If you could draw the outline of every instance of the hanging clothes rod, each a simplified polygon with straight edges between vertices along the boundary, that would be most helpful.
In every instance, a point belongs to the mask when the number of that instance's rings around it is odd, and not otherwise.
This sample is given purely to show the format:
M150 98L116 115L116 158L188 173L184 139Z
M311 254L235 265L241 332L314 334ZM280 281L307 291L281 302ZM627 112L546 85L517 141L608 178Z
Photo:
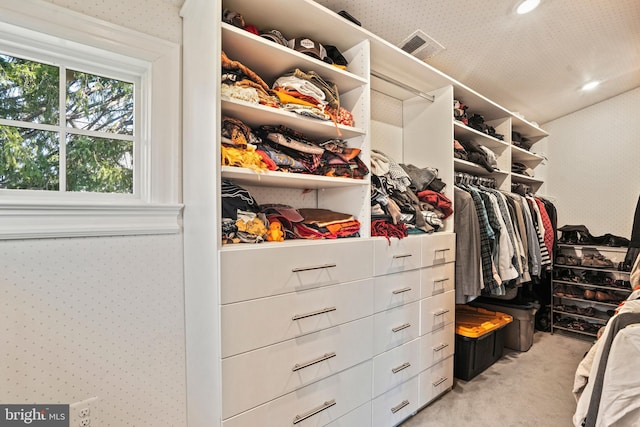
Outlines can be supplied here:
M397 86L412 93L433 103L435 101L435 97L431 95L425 93L405 84L383 74L379 73L375 71L371 71L371 75L382 80Z

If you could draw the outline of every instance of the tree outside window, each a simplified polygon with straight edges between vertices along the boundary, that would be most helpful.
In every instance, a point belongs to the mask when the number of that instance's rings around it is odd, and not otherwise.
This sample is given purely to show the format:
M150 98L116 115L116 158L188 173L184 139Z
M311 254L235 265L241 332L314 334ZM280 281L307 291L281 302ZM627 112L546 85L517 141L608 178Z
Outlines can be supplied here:
M39 62L0 53L0 189L111 193L134 193L134 87L133 83Z

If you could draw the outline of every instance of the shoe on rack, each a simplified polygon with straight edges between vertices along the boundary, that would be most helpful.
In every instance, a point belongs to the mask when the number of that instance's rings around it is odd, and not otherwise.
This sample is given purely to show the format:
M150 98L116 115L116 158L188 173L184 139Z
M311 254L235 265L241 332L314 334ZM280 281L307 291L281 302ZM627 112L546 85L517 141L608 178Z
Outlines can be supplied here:
M595 296L595 300L599 301L600 302L609 302L616 303L621 301L623 299L618 296L612 293L604 291L596 291Z
M565 256L560 254L556 256L555 263L559 265L567 265L567 261Z
M573 266L580 266L581 262L580 258L578 258L574 257L570 255L566 257L566 265Z
M585 291L584 289L583 297L588 300L592 300L596 299L597 292L590 289L586 289Z

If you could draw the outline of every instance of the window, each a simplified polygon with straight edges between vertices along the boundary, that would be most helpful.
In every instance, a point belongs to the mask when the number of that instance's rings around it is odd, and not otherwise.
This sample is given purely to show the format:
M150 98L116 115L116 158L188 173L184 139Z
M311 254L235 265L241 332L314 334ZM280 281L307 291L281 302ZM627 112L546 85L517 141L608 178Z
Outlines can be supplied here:
M137 234L159 234L179 232L180 158L180 64L179 45L74 12L46 2L11 1L0 4L0 239Z
M82 191L104 193L134 193L134 100L136 87L134 83L35 61L0 53L0 137L0 188L57 191Z

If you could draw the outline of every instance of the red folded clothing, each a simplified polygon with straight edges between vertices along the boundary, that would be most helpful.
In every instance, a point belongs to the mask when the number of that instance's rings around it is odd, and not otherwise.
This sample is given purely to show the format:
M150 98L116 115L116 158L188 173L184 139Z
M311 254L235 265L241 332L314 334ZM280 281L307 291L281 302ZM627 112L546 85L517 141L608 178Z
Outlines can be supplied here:
M444 194L430 190L424 190L417 193L418 198L422 201L431 205L442 212L445 218L449 217L453 212L452 205L452 201L445 196Z

